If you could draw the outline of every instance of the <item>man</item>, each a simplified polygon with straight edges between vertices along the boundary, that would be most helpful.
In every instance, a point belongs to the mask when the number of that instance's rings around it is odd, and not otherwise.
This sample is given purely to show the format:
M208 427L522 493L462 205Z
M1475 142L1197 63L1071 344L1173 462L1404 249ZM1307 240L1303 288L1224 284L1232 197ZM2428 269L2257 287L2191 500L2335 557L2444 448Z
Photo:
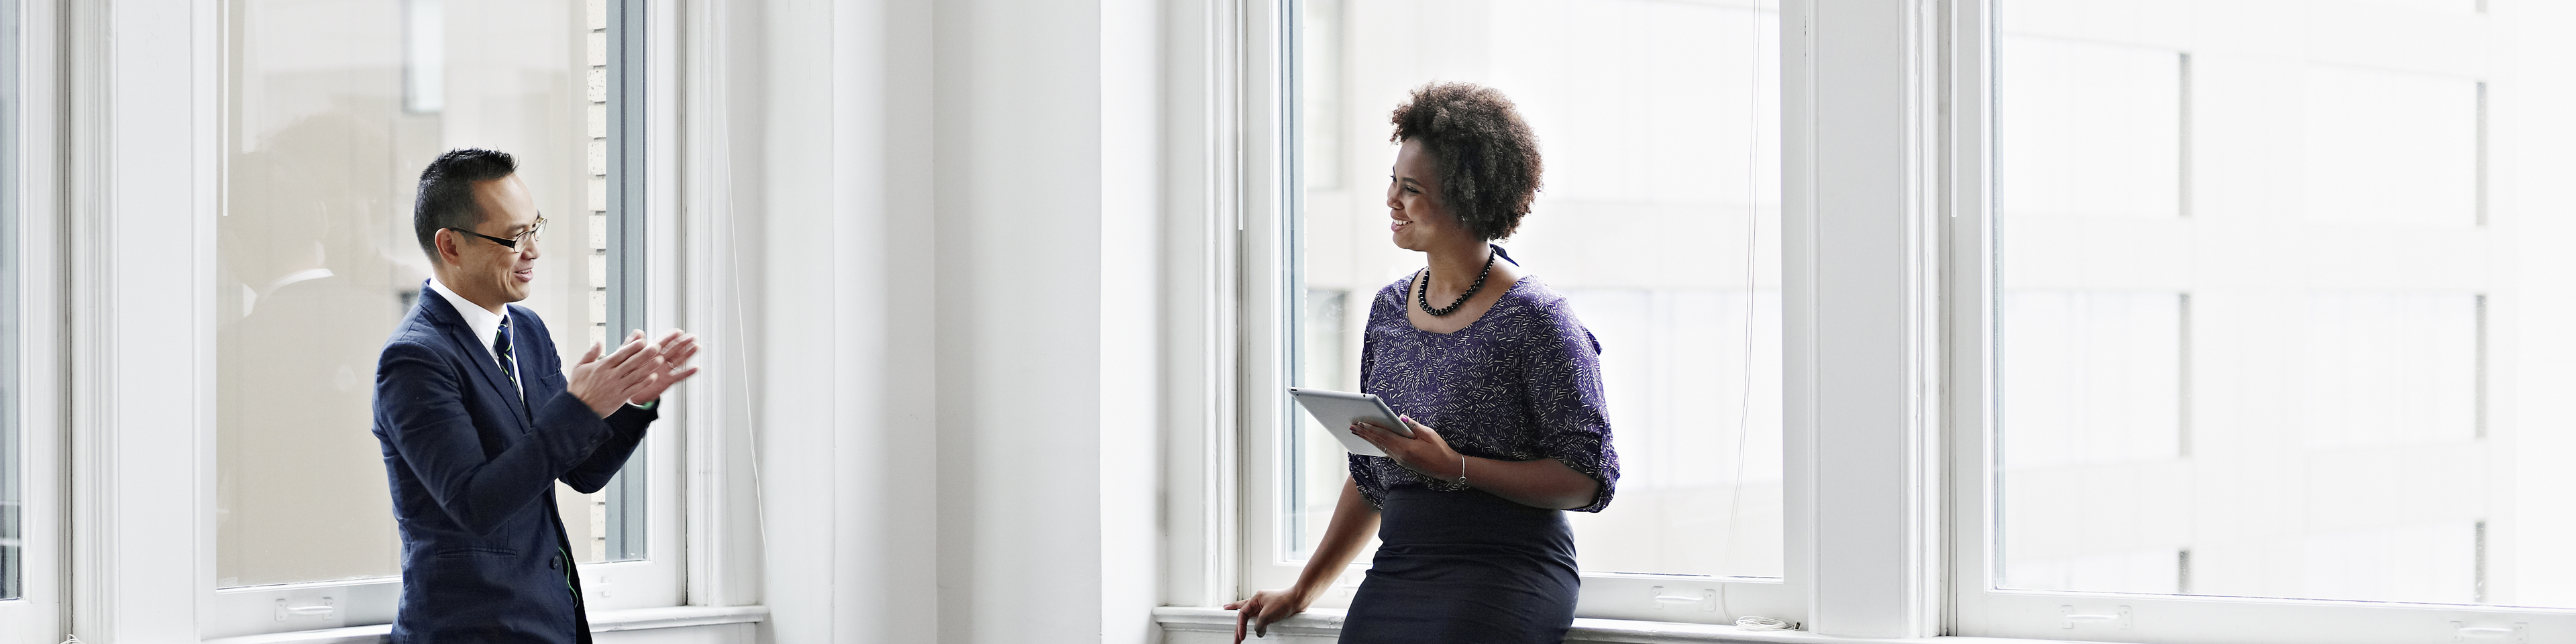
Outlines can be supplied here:
M572 369L564 370L544 324L532 311L507 304L527 298L544 223L507 153L463 148L441 155L421 173L414 215L417 240L432 260L434 276L381 352L377 373L373 430L382 447L403 547L403 587L391 638L397 643L496 642L586 643L591 641L569 541L558 515L552 485L557 479L587 494L602 488L638 445L663 391L697 372L686 364L697 350L695 339L676 330L649 344L639 330L605 357L596 342Z

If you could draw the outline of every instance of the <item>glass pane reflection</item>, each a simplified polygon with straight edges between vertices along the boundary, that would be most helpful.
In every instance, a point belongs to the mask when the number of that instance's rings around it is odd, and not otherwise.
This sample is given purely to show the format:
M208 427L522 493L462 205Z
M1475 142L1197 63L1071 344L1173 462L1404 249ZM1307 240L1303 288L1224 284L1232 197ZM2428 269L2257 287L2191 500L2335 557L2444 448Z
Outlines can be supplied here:
M522 303L547 319L568 362L600 335L597 233L599 166L593 163L592 37L600 22L577 0L486 2L462 0L357 3L296 0L231 0L226 16L224 191L217 250L217 579L225 587L398 575L397 543L378 443L369 431L373 369L379 348L430 274L410 228L412 190L421 167L442 150L472 145L517 154L531 193L552 220L536 292ZM559 490L568 528L592 561L604 555L604 497Z

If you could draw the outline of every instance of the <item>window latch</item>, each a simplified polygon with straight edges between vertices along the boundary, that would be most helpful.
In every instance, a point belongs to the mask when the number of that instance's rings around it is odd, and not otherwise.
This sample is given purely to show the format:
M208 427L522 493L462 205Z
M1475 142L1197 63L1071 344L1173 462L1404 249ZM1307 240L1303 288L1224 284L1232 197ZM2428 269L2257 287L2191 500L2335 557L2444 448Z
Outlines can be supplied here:
M2514 623L2511 628L2491 627L2470 627L2461 621L2452 621L2455 632L2451 642L2466 642L2476 640L2500 640L2517 644L2527 644L2526 623Z
M2108 624L2117 629L2129 629L2132 625L2131 612L2129 606L2118 606L2114 614L2078 613L2076 607L2069 605L2061 606L2062 629L2074 629L2080 624Z
M290 606L288 600L281 598L276 600L273 614L275 621L286 621L290 616L301 617L327 617L335 611L333 598L323 596L318 604L302 606Z
M1690 604L1700 604L1703 611L1715 611L1717 607L1717 592L1713 589L1704 589L1698 595L1676 594L1667 594L1664 587L1652 587L1654 595L1652 600L1657 610L1663 610L1667 605Z

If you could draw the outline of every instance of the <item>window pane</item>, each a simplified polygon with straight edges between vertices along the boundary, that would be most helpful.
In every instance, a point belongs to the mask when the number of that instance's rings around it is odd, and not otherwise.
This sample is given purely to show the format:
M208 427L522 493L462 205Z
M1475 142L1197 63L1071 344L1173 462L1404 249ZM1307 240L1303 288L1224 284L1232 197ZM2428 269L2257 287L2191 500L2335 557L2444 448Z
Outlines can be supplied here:
M17 599L24 596L24 509L26 505L25 455L20 428L21 396L17 381L21 311L19 293L22 274L17 249L20 242L18 223L18 107L20 98L19 5L15 0L0 0L0 599Z
M234 0L226 13L225 190L217 253L218 580L225 587L398 575L398 546L378 443L370 433L372 380L378 350L431 274L410 226L413 190L421 168L442 150L482 146L514 153L539 210L550 215L538 283L526 305L547 320L568 363L598 336L601 311L597 217L596 178L588 71L597 59L587 43L596 26L579 0L501 2L446 0L358 3L299 0ZM588 560L602 555L600 499L558 489L575 544L593 543Z
M2254 1L2223 9L2148 0L1997 0L1996 121L1998 280L1997 538L1993 571L2001 588L2378 601L2576 607L2576 560L2552 545L2576 539L2575 443L2560 429L2576 421L2565 392L2576 386L2576 345L2553 339L2576 320L2562 249L2576 242L2561 178L2576 170L2576 132L2557 123L2576 98L2576 59L2540 44L2576 25L2576 16L2545 3L2495 1Z
M1615 445L1624 463L1616 500L1602 514L1571 513L1583 568L1590 571L1776 577L1783 569L1777 113L1776 3L1749 1L1559 0L1343 2L1305 1L1301 64L1303 204L1299 231L1300 385L1356 391L1361 336L1371 297L1423 265L1421 255L1393 247L1386 237L1385 179L1395 152L1386 115L1415 87L1430 81L1468 81L1495 87L1513 99L1539 137L1546 166L1545 188L1507 249L1528 271L1564 295L1598 339ZM1342 448L1296 416L1292 517L1284 517L1299 552L1320 536L1346 474Z

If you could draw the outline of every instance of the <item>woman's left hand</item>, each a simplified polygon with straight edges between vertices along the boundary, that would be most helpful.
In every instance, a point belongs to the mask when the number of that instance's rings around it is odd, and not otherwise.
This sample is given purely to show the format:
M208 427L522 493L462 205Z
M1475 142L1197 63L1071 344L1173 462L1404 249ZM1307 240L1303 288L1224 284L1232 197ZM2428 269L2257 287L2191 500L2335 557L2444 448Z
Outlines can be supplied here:
M1409 438L1373 424L1357 420L1348 430L1377 447L1400 465L1435 479L1454 480L1461 461L1461 455L1449 447L1445 440L1437 431L1406 416L1399 416L1398 420L1404 423L1413 435Z

